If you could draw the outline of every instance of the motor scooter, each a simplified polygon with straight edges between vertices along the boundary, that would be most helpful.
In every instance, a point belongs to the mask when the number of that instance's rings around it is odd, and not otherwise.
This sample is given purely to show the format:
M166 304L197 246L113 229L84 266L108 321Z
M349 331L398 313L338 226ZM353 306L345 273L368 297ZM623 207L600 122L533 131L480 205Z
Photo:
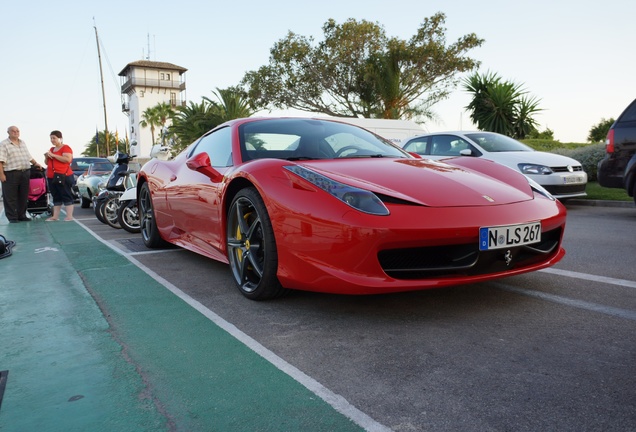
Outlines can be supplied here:
M135 186L128 188L119 198L119 207L117 213L117 219L120 226L125 230L132 233L138 233L141 231L140 224L139 212L137 204L136 187L136 176L135 179Z
M93 197L93 206L96 217L101 222L117 228L122 228L118 225L116 209L108 213L110 224L104 212L106 204L113 199L119 197L126 190L126 186L125 182L128 170L129 155L118 151L115 155L115 165L111 173L103 187L100 183L100 191L97 195Z

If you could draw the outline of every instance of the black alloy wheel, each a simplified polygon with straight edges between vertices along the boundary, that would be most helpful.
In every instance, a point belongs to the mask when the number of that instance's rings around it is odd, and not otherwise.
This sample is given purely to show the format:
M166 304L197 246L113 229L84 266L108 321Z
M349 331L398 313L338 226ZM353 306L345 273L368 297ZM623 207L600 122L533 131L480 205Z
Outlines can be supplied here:
M140 222L140 228L144 244L150 248L158 248L167 246L169 243L161 238L155 219L150 189L147 182L144 182L139 189L139 198L138 203Z
M270 218L263 201L257 190L251 187L239 191L233 200L227 215L227 229L226 234L228 258L234 280L242 294L246 297L253 300L263 300L278 297L286 293L286 289L282 287L276 275L278 266L277 249Z

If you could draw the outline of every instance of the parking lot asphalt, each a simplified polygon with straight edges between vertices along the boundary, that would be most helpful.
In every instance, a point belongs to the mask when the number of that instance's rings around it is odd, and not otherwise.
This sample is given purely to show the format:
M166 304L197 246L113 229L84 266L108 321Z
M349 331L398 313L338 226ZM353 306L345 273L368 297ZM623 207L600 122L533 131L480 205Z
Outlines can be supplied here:
M129 260L86 230L81 222L45 222L42 218L29 222L0 225L0 234L15 243L10 256L0 259L0 326L2 341L0 353L0 431L112 431L199 431L313 431L388 430L370 419L347 415L346 410L336 409L339 401L326 401L189 305ZM632 207L635 203L577 202L569 204Z
M201 314L119 253L96 238L78 222L47 222L38 218L30 222L0 225L0 234L15 244L10 255L0 259L0 324L2 343L0 353L0 430L5 431L238 431L325 431L384 430L380 426L352 420L321 398Z

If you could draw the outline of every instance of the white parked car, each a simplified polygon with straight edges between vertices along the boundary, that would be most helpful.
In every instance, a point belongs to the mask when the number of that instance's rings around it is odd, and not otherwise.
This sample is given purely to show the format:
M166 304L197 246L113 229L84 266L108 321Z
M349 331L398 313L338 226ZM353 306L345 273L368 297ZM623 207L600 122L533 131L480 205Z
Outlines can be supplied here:
M76 187L77 187L81 202L81 208L89 208L93 197L99 193L99 183L106 182L113 169L113 164L105 158L104 161L98 162L90 163L87 169L77 178Z
M542 186L556 198L563 199L586 196L587 175L579 162L566 156L545 152L536 151L524 144L509 137L496 133L479 131L475 132L458 131L460 132L442 132L432 133L410 138L402 143L402 147L407 151L418 154L425 158L438 159L461 156L488 159L519 171Z

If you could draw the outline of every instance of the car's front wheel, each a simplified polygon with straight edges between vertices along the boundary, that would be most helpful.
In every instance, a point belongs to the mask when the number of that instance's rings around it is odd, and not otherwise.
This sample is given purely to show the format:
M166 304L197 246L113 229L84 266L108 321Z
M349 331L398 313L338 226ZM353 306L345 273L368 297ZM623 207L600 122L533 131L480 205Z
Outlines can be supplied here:
M257 190L250 187L239 191L232 201L227 217L227 230L226 234L228 258L234 280L242 294L246 297L253 300L262 300L274 298L282 295L288 291L281 286L276 275L278 264L277 249L270 218L263 201Z

